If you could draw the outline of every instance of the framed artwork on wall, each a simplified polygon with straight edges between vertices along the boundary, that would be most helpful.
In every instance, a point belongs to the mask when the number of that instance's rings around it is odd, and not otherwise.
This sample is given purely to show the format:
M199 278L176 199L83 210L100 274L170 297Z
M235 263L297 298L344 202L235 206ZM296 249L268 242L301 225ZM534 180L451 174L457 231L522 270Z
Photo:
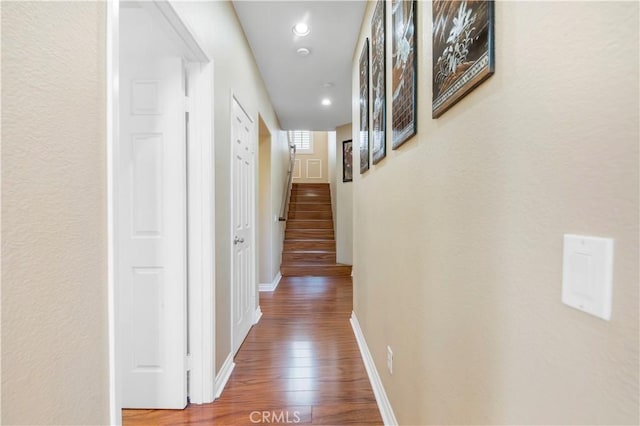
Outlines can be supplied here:
M373 14L371 26L372 30L372 50L371 69L373 100L372 125L372 140L373 144L372 151L373 163L375 164L382 160L386 155L386 58L386 33L385 29L386 15L385 11L386 5L385 0L378 0Z
M353 178L353 159L352 140L343 141L342 157L343 163L343 182L352 182Z
M370 168L369 157L370 148L369 143L369 56L369 39L366 37L359 61L359 99L360 121L360 138L359 142L360 152L360 173L363 174Z
M434 0L432 4L433 14L433 93L432 116L436 119L494 73L495 64L494 51L494 0L461 1L457 0Z
M392 0L392 109L392 150L399 147L417 132L416 118L417 92L416 10L417 0Z

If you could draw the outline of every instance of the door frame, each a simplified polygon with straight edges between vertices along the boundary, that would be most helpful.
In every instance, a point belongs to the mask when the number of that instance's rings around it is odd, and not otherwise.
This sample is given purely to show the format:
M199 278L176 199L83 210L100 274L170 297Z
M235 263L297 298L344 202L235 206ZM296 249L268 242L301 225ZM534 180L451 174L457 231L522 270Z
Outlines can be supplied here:
M186 151L189 164L187 187L189 197L188 267L189 275L189 331L191 355L187 360L187 368L191 371L189 391L191 402L196 403L212 402L215 398L215 325L214 321L215 295L215 227L214 222L215 202L213 132L213 80L214 65L190 30L177 13L168 0L155 0L141 3L154 17L157 23L165 27L183 47L183 59L192 78L190 82L193 95L190 104L191 139ZM117 281L117 222L119 131L120 97L119 74L120 0L107 0L106 43L106 144L108 259L108 280L109 404L110 424L122 425L122 338L119 328L119 312L118 302L121 290Z
M234 100L246 115L252 124L251 134L250 138L253 158L252 175L253 173L253 194L251 195L254 201L254 207L251 211L251 220L252 230L251 234L252 252L252 257L249 261L251 269L251 281L253 288L252 295L254 308L252 323L256 324L262 316L257 297L256 250L256 216L255 212L256 208L256 156L257 142L256 121L247 110L234 91L231 89L229 106L230 116L229 124L231 129L234 118L232 113ZM234 324L235 305L234 290L235 281L234 272L234 244L233 246L234 234L233 223L230 223L229 232L230 244L229 248L230 252L230 280L231 284L230 299L230 356L233 357L237 352L234 346L235 329ZM230 191L229 195L230 215L231 221L233 221L234 208L233 204L234 176L233 169L230 173L229 185ZM234 161L233 143L231 143L230 156L229 156L231 168L233 167Z

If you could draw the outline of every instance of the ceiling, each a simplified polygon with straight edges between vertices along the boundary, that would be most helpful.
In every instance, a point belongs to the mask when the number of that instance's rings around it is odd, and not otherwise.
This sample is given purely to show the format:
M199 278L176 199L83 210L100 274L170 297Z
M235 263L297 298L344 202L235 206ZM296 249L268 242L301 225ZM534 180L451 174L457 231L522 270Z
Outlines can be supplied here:
M338 126L351 122L351 70L353 54L367 0L351 1L333 1L327 0L305 1L249 1L235 0L233 4L256 60L281 125L286 130L333 130ZM293 26L300 21L306 23L311 31L306 37L298 36L293 33ZM302 47L309 49L310 53L305 57L295 52ZM326 107L320 103L326 97L333 103Z

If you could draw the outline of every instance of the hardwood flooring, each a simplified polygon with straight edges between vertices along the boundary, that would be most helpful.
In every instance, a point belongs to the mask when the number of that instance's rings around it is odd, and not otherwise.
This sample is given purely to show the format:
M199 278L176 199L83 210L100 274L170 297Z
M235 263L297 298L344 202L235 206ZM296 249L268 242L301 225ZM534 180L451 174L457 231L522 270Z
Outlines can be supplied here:
M123 410L123 425L128 426L151 425L239 425L266 424L335 425L355 424L360 425L383 424L349 321L352 308L352 286L350 277L284 277L274 293L260 293L260 301L263 317L252 329L235 358L236 367L221 397L211 404L189 406L184 410Z

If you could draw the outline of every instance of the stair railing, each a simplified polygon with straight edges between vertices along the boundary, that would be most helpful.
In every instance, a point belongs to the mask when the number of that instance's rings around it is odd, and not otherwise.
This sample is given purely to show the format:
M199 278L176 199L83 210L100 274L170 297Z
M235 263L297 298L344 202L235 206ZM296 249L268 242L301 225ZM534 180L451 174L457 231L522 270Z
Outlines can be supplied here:
M289 154L290 160L288 172L287 182L283 196L283 198L280 217L279 216L279 221L284 222L287 218L292 186L293 173L295 164L296 150L296 144L289 144Z

